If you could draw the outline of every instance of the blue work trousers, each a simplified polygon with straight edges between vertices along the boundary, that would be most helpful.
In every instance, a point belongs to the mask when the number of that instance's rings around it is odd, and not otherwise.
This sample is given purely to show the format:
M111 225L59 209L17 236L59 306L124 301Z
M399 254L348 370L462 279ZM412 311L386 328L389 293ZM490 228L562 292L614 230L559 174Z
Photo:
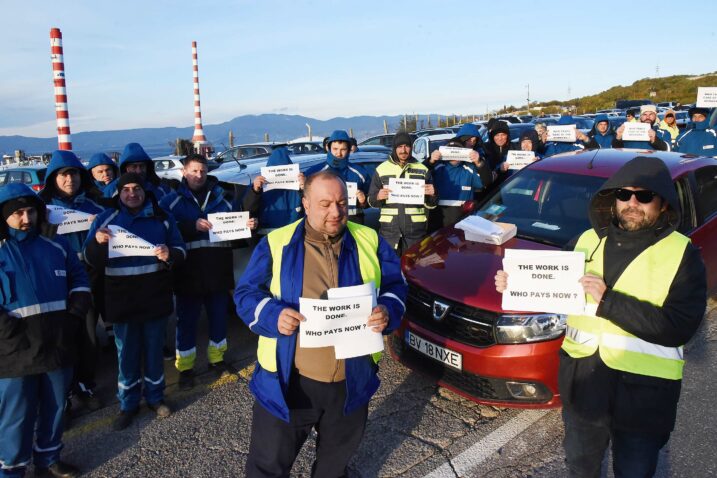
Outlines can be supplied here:
M137 410L143 392L146 402L151 405L156 404L164 399L165 378L164 373L163 348L165 341L165 333L167 318L141 322L117 323L114 326L115 341L118 355L118 398L120 402L120 409L124 411Z
M0 378L0 464L2 468L1 476L22 477L32 457L36 466L45 468L58 461L62 447L63 415L66 399L73 373L72 368L64 368L45 373L15 378Z
M177 295L176 299L177 321L176 348L177 359L176 364L178 370L182 371L192 369L196 358L196 345L197 325L203 305L205 307L208 323L209 334L208 355L209 364L223 361L224 354L227 349L227 320L229 299L227 291L222 291L200 296L191 296Z

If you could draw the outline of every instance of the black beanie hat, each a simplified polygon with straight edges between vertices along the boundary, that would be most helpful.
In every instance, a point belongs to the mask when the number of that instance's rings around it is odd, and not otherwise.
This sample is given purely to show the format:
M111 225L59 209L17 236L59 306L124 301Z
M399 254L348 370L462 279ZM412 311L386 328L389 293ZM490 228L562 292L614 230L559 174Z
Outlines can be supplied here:
M393 141L393 146L394 152L398 146L405 145L412 146L412 140L409 134L404 132L400 132L395 135Z
M7 220L13 213L19 209L29 207L39 208L39 199L34 197L26 196L21 196L9 200L2 204L1 212L3 220Z
M125 185L135 183L141 186L144 191L144 181L140 175L136 173L124 173L119 179L117 184L117 188L118 194Z

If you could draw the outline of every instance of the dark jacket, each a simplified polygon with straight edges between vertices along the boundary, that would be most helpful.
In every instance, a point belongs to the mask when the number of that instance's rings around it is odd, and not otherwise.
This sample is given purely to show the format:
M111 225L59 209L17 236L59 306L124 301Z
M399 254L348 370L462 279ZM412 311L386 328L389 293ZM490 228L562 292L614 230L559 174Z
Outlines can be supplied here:
M117 209L108 209L96 217L90 230L83 250L87 263L92 267L104 269L105 303L107 321L112 323L141 322L168 317L173 312L173 281L171 268L180 266L186 257L185 247L173 217L162 210L153 197L148 194L143 209L134 214L130 213L117 197ZM95 238L96 230L109 225L116 225L121 227L154 245L165 244L169 247L170 255L168 262L159 261L155 256L141 256L108 258L108 244L99 244Z
M705 120L700 122L691 122L688 127L676 140L674 151L682 153L709 156L717 156L717 134L714 129L709 128L709 121Z
M38 210L37 226L31 232L9 228L4 220L0 222L0 378L18 377L43 373L61 368L72 366L76 358L75 338L91 303L88 279L83 267L65 239L59 236L50 238L40 235L45 221L45 206L25 184L11 184L0 188L0 206L9 200L24 197L31 201Z
M607 181L591 200L590 221L599 237L605 239L604 281L608 287L595 314L613 322L624 330L646 341L668 347L676 347L684 344L693 336L702 320L706 306L706 278L704 265L698 250L690 244L685 251L665 302L659 307L611 289L624 269L643 251L673 232L679 224L679 203L670 175L664 163L655 158L638 157L628 162ZM681 385L681 380L670 380L614 370L607 367L597 353L583 359L573 359L561 350L559 384L563 405L590 421L609 423L616 428L635 432L667 433L673 430ZM612 218L615 189L624 186L642 187L658 193L668 203L668 209L654 227L641 231L627 232L618 227Z
M183 264L174 268L174 281L175 293L179 295L202 296L211 293L231 290L234 285L231 241L210 242L208 232L196 231L196 221L200 218L207 219L207 214L231 212L235 210L225 197L225 191L219 186L216 178L209 175L203 193L196 195L190 190L184 179L178 189L162 198L159 205L174 217L186 246L187 258Z
M117 184L120 176L127 172L127 165L133 163L145 163L147 168L146 173L146 179L143 187L146 193L150 193L159 201L162 197L170 192L171 188L160 179L155 172L154 163L150 157L145 151L139 143L129 143L124 148L119 160L119 176L105 187L104 192L105 197L111 198L117 195Z
M654 142L650 143L647 141L624 141L615 137L612 143L612 148L628 148L652 150L669 151L671 150L671 137L669 132L664 130L660 130L657 124L653 124L652 128L656 133Z
M116 179L120 176L119 169L117 165L107 154L103 153L95 153L90 159L87 166L87 170L91 173L93 168L102 165L106 165L111 166L114 172L114 178ZM109 187L112 182L105 184L93 179L93 181L97 188L104 194L105 189Z
M610 126L608 115L600 114L595 117L595 121L592 129L587 135L590 139L585 145L585 149L608 149L613 147L612 143L615 138L615 133ZM603 134L598 131L597 128L599 122L608 122L608 130Z

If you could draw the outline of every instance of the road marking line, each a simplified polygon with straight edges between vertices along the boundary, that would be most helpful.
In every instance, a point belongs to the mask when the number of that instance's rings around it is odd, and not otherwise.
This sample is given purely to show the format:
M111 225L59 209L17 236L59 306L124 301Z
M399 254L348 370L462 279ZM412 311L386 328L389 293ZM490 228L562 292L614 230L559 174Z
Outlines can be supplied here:
M548 413L550 410L525 410L480 440L448 462L442 465L423 478L440 478L460 476L464 476L490 457L494 453L525 430L531 425Z

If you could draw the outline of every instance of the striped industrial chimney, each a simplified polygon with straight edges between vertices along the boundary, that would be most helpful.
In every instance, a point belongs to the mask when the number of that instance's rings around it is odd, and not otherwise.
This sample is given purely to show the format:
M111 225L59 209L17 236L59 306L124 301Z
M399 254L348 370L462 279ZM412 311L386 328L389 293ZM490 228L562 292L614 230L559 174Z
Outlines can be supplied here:
M203 129L201 117L198 71L198 65L197 44L195 40L192 44L193 80L194 84L194 105L195 127L192 139L192 141L195 145L207 142Z
M72 145L71 140L67 99L64 65L62 39L62 35L60 29L56 28L51 28L50 33L51 57L53 73L54 90L58 141L58 148L61 150L72 150Z

